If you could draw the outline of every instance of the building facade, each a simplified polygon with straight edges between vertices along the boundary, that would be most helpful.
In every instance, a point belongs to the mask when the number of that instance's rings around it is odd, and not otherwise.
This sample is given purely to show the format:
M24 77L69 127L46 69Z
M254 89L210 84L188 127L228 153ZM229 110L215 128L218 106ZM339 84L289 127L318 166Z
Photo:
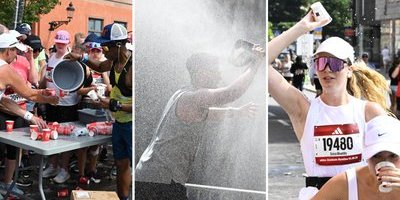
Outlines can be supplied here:
M375 14L377 11L375 8L375 2L380 0L354 0L353 3L354 8L353 11L353 15L354 27L356 31L355 37L355 41L357 41L355 46L356 50L356 56L361 56L362 53L368 53L370 62L372 62L378 66L382 65L381 64L380 52L381 48L381 24L379 20L375 18Z
M400 48L400 11L399 13L400 5L400 0L376 0L375 5L375 9L376 11L375 15L375 19L380 21L381 27L381 39L380 48L382 49L386 46L389 48L391 57L392 57L392 61L396 57L396 53Z
M71 46L73 42L74 34L80 32L86 35L89 33L96 33L100 34L104 26L111 23L121 23L126 27L128 31L133 31L133 9L131 0L60 0L60 3L48 14L40 16L40 20L32 25L32 34L38 35L41 38L43 46L47 49L52 46L55 34L59 30L67 30L71 35ZM67 13L66 9L71 1L75 10L72 20L67 24L65 24L53 31L48 30L50 27L49 22L54 21L67 20Z

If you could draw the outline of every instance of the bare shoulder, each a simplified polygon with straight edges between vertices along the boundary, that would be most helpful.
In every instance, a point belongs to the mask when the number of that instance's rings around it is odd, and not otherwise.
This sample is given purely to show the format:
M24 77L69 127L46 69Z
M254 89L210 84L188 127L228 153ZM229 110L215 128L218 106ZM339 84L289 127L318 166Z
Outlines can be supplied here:
M347 177L345 172L343 172L339 174L330 179L320 190L312 199L313 200L340 200L347 199L348 190Z
M201 97L198 96L201 95L205 95L201 93L203 92L197 91L191 91L183 94L179 99L176 106L176 113L178 117L179 118L183 121L187 123L196 122L204 120L204 115L207 110L208 112L208 108L205 108L201 106Z
M378 103L367 101L365 108L365 118L366 122L367 122L377 116L382 115L386 115L388 114Z

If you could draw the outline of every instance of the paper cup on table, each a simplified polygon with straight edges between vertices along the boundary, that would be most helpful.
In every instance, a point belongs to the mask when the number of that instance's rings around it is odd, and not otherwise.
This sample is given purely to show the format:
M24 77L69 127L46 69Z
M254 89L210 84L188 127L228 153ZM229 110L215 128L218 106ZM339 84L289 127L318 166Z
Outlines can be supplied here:
M39 130L39 129L38 125L30 125L30 134L32 134L34 132L38 132Z
M43 132L37 132L37 138L36 136L37 140L42 140L43 138Z
M53 122L52 125L52 130L58 131L58 129L60 126L61 125L57 122Z
M45 141L49 141L50 139L51 130L47 128L45 129L43 129L43 136L42 140Z
M34 131L32 132L31 132L30 136L32 140L37 140L38 138L38 134L39 132Z
M58 139L58 132L56 130L52 130L50 136L51 139L56 140Z
M32 125L29 125L29 129L31 133L34 131L38 132L39 130L39 125L34 124L30 124Z
M98 97L95 91L93 90L92 90L86 94L94 101L98 101Z
M6 120L6 132L13 132L14 125L14 121L12 120Z

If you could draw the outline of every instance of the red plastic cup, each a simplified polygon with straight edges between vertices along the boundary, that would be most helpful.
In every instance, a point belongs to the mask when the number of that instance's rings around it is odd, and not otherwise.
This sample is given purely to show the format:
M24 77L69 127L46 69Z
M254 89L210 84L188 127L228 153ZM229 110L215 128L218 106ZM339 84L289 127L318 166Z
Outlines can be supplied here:
M43 133L42 140L45 141L49 141L50 139L51 130L47 128L45 129L43 129Z
M6 120L6 132L10 132L9 133L13 132L14 125L14 121L12 120Z
M57 122L53 122L52 125L52 130L54 130L58 131L58 129L60 126L61 125Z
M42 140L43 136L43 132L37 132L37 140Z
M58 132L56 130L52 130L50 136L51 139L56 140L58 139Z
M35 131L31 132L31 135L30 136L32 140L37 140L38 138L38 136L39 132Z
M60 197L67 197L69 194L68 188L63 188L61 189L57 192L57 196Z
M34 131L38 132L39 130L39 129L38 125L30 125L30 131L31 135L33 131Z
M56 96L56 90L53 88L47 88L49 96Z
M87 177L83 176L79 178L79 183L89 185L90 183L90 179Z
M63 97L69 94L69 92L68 91L64 91L60 90L59 95L59 97Z

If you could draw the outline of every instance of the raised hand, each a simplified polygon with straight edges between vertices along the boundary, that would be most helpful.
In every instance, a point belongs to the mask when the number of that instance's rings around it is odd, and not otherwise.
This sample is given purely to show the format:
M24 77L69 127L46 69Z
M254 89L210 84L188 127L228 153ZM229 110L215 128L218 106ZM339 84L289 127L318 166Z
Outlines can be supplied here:
M257 106L254 102L250 102L246 104L240 107L239 106L239 110L240 116L245 116L250 118L254 118L256 116L257 110Z
M320 21L316 21L315 19L312 11L309 11L307 15L302 18L297 24L304 28L304 33L306 33L313 30L318 27L322 27L326 25L329 21L329 19L325 19Z

